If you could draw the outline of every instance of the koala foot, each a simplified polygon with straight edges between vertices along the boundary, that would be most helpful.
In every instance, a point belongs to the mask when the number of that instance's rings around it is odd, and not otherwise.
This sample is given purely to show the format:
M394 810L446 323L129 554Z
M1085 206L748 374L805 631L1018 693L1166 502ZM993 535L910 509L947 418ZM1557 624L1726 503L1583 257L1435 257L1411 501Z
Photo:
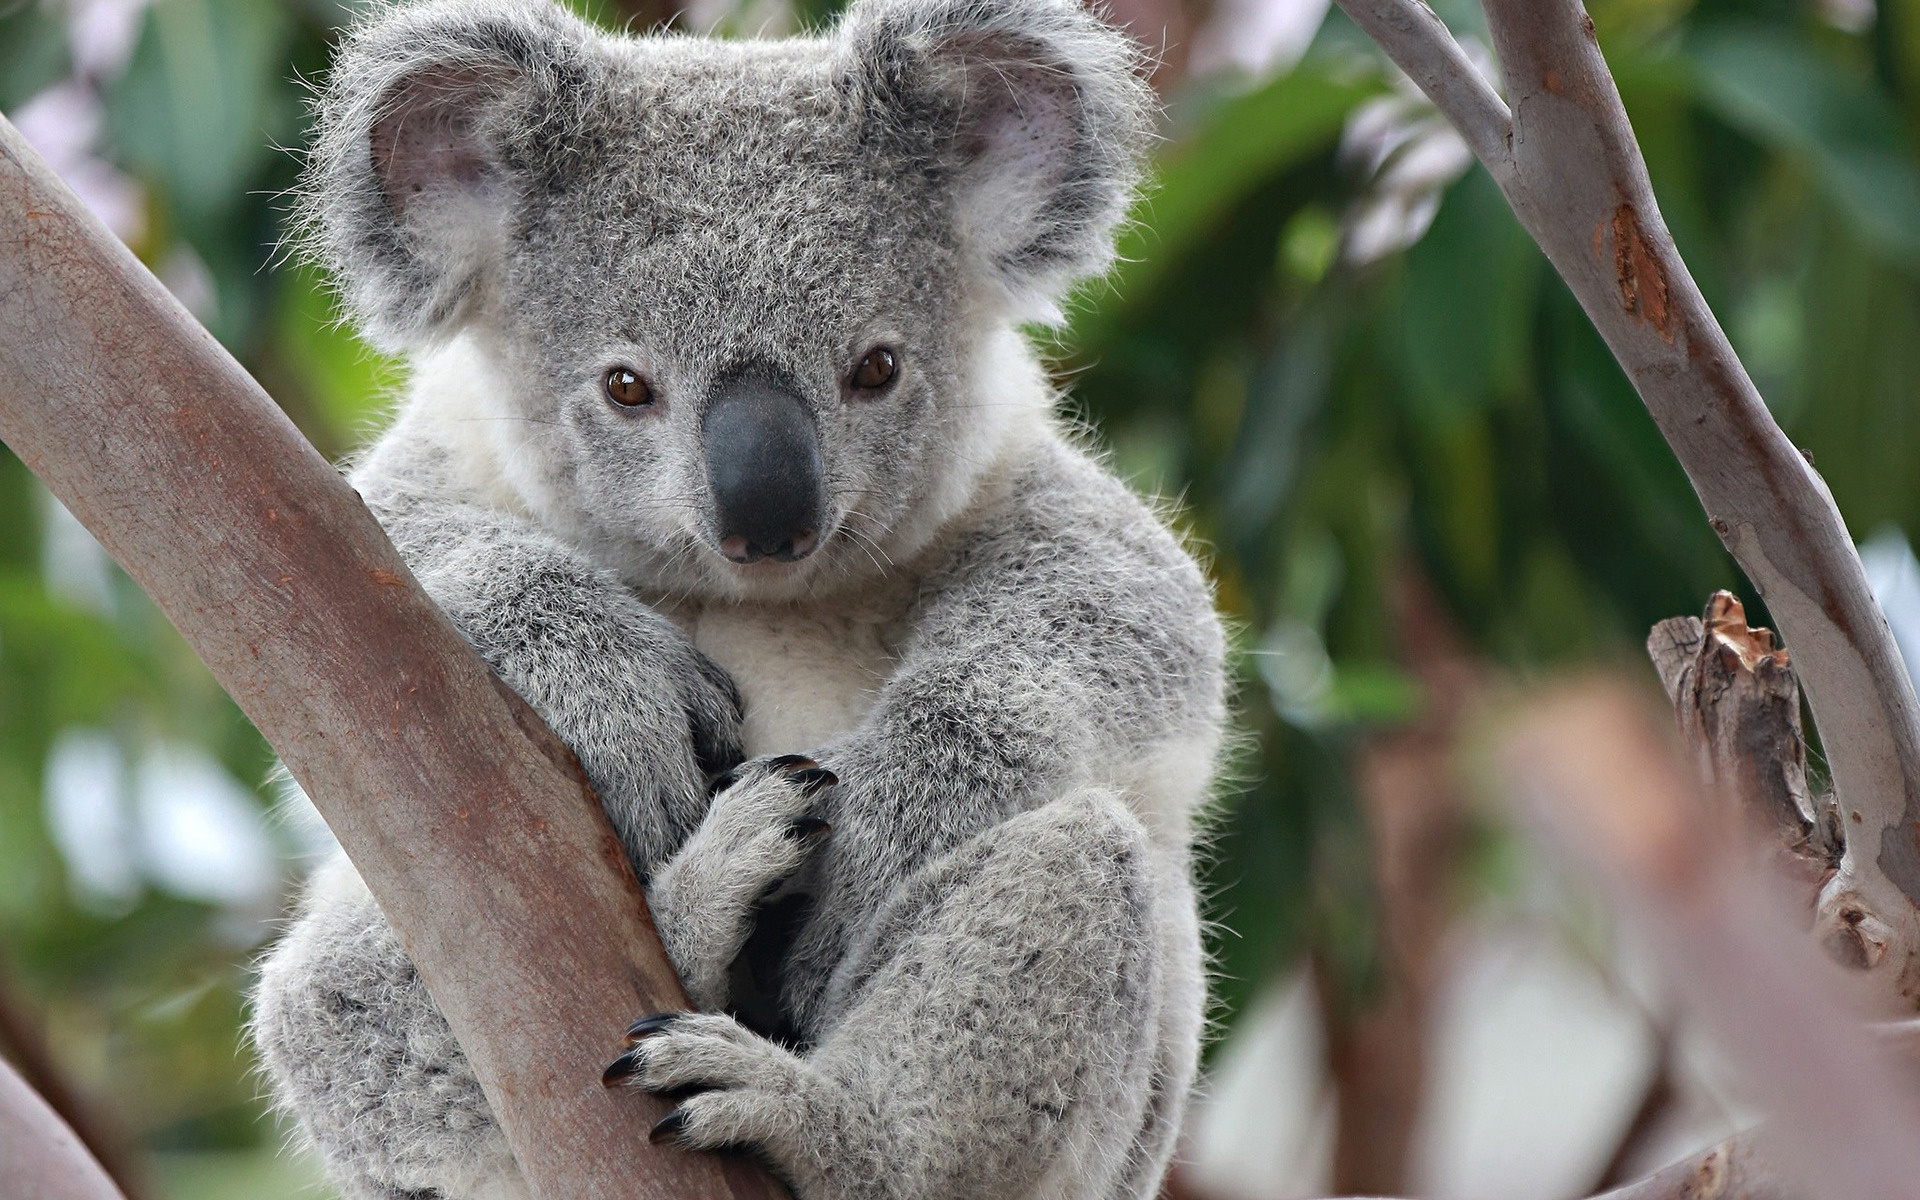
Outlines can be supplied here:
M757 1151L790 1178L807 1175L807 1163L820 1151L828 1123L821 1120L840 1086L786 1048L750 1031L730 1017L699 1014L659 1014L636 1021L627 1035L632 1048L613 1062L602 1078L605 1085L634 1087L657 1093L690 1094L652 1128L651 1140L697 1149L744 1149Z
M801 870L810 854L830 832L828 824L811 813L817 796L838 778L805 756L788 755L749 761L719 777L713 785L717 792L706 819L674 856L654 874L648 888L649 901L664 944L695 1006L705 1011L716 1010L726 1003L729 968L751 935L755 908Z

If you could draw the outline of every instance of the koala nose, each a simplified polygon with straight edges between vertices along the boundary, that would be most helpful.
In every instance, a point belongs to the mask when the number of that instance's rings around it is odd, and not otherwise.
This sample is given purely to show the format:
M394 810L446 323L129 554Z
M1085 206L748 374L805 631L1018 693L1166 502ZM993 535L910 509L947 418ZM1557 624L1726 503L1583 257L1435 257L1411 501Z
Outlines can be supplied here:
M730 560L747 564L768 557L788 562L804 558L817 547L823 507L822 469L815 421L803 401L790 389L755 373L725 379L716 387L704 417L703 435L709 482L716 509L720 550Z

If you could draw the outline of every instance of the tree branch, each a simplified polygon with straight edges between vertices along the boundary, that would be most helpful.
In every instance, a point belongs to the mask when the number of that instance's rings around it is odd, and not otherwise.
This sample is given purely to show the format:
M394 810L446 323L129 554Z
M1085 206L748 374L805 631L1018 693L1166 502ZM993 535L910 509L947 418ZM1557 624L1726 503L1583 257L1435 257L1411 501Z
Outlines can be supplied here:
M1498 180L1511 173L1511 116L1506 104L1472 64L1439 17L1420 0L1339 0L1341 9L1375 41L1453 124L1474 154Z
M1815 1196L1800 1187L1767 1159L1750 1132L1721 1143L1643 1179L1600 1195L1593 1200L1815 1200Z
M1908 1070L1852 1012L1839 991L1844 974L1800 937L1775 880L1756 870L1737 833L1729 838L1728 805L1711 802L1656 728L1638 697L1612 684L1587 684L1534 698L1497 743L1494 766L1503 788L1601 889L1644 938L1688 1018L1715 1036L1746 1097L1770 1113L1763 1148L1788 1182L1817 1197L1920 1197L1920 1097Z
M1542 248L1618 359L1692 482L1713 527L1763 597L1785 641L1793 647L1851 837L1823 905L1871 913L1887 926L1889 946L1860 988L1864 997L1911 1012L1920 1005L1920 707L1889 629L1872 596L1850 536L1825 484L1775 423L1681 259L1659 213L1631 125L1579 0L1482 0L1507 85L1512 121L1509 161L1481 153L1521 223ZM1482 153L1486 118L1459 103L1465 81L1449 55L1427 44L1445 33L1415 0L1340 0L1393 56L1428 65L1427 78L1414 77Z
M54 1059L44 1035L44 1023L21 996L4 954L0 954L0 1061L10 1061L27 1086L68 1127L129 1200L143 1200L153 1192L143 1165L119 1123L72 1087Z
M283 758L367 880L470 1059L535 1195L547 1200L650 1196L771 1198L778 1190L747 1164L647 1147L646 1131L663 1104L634 1091L607 1092L598 1078L632 1016L686 1005L620 846L569 751L479 661L417 584L361 501L234 361L53 175L8 122L0 118L0 436L146 589Z
M112 1180L74 1133L4 1059L0 1059L0 1165L0 1194L11 1200L126 1200Z

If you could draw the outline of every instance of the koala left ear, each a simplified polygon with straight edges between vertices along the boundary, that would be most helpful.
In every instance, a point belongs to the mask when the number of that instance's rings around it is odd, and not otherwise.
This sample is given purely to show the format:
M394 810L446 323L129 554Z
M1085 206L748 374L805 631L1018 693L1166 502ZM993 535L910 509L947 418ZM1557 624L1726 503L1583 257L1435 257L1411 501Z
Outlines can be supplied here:
M1143 55L1130 39L1073 0L856 0L840 27L853 83L873 132L898 152L928 161L953 182L955 231L963 253L1005 289L1022 317L1059 320L1058 303L1075 282L1103 271L1112 262L1114 231L1126 214L1143 171L1144 152L1151 137L1152 95L1140 72Z

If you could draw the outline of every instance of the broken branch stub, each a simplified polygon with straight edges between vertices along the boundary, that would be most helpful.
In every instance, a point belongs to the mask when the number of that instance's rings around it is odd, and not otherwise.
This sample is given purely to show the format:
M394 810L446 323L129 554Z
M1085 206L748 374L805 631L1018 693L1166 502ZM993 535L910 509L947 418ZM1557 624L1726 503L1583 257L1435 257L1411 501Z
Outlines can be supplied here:
M1830 804L1817 804L1808 787L1798 684L1787 649L1775 646L1771 630L1747 626L1743 605L1727 591L1714 593L1702 618L1673 618L1654 626L1647 649L1674 708L1678 730L1706 780L1730 801L1734 812L1762 833L1761 843L1785 873L1808 887L1808 904L1837 870L1844 842Z
M1868 972L1884 960L1892 934L1891 923L1859 892L1838 882L1848 833L1830 797L1815 797L1808 788L1797 684L1789 649L1775 646L1771 631L1747 626L1743 605L1728 592L1715 592L1702 618L1671 618L1654 626L1647 649L1675 711L1676 724L1703 777L1727 799L1738 818L1760 833L1759 844L1772 869L1800 889L1820 943L1836 962Z

